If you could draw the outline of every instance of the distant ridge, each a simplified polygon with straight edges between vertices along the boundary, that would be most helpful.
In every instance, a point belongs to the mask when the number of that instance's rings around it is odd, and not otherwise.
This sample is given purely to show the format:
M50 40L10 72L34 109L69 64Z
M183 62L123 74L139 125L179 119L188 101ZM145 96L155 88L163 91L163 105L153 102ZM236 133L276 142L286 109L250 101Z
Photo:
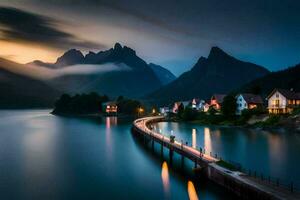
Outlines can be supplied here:
M66 91L71 93L86 92L90 92L94 91L111 96L117 96L122 95L132 97L140 97L159 88L162 84L160 77L160 74L152 69L144 60L137 56L135 51L127 46L123 46L119 43L116 43L113 48L96 53L90 51L85 57L79 50L73 49L66 52L60 57L59 57L55 63L51 64L40 61L34 61L33 64L53 69L60 69L76 65L80 65L80 67L84 69L84 65L95 65L101 69L102 65L109 64L120 70L111 71L103 73L67 75L56 78L49 82L56 88L61 88ZM166 73L166 71L161 71L160 73Z
M18 73L12 69L26 68L26 66L4 59L0 58L0 91L1 95L0 102L0 109L6 109L29 108L43 108L47 107L49 108L53 106L54 100L62 93L58 90L53 88L43 81L26 75L27 74Z
M261 77L250 82L244 85L234 92L236 93L239 92L249 92L262 95L264 97L265 97L275 88L284 89L288 89L288 90L292 89L297 92L300 92L300 64L290 67L286 69L275 72L270 73L265 76Z
M214 93L227 93L250 81L270 73L266 68L252 63L241 61L229 55L218 47L212 47L208 57L200 57L196 64L195 64L191 70L184 73L174 81L169 84L150 94L146 98L154 101L165 102L169 102L177 100L185 100L197 97L208 99Z
M163 85L165 85L175 80L176 78L176 76L171 72L165 68L162 67L162 66L151 63L149 65L154 72L157 76Z

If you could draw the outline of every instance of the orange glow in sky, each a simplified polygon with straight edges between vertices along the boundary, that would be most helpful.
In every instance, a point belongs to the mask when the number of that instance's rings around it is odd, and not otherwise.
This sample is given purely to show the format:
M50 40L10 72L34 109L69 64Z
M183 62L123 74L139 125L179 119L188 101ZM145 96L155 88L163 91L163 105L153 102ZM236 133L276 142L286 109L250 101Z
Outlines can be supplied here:
M15 62L24 64L30 62L34 60L41 60L45 62L55 62L57 57L61 55L62 52L58 50L54 51L52 49L44 47L27 44L17 43L4 41L0 41L0 57L2 57L6 59L11 60Z

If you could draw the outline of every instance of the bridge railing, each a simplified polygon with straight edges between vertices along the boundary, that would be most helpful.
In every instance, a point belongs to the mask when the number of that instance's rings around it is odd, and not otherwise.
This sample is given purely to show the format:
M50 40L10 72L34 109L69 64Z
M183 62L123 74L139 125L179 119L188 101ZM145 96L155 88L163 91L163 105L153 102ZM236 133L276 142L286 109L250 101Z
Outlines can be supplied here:
M204 154L208 154L213 157L220 160L230 164L230 165L234 166L234 171L239 171L250 177L263 182L270 184L279 188L283 188L286 190L288 190L293 193L296 192L300 192L300 181L297 181L285 180L281 178L277 178L255 170L248 169L244 167L239 163L229 160L227 160L223 159L221 155L210 151L206 151L205 148L199 147L197 148L202 149L202 150Z
M256 170L247 169L242 167L241 170L244 173L248 176L260 181L271 184L279 188L284 188L287 190L288 190L293 193L294 192L300 192L300 181L295 181L287 180L280 178L278 178L268 175L265 174Z
M204 148L198 146L194 147L192 145L185 141L185 143L183 140L179 141L175 140L179 145L181 144L185 145L182 147L185 148L184 146L191 148L200 152L199 155L203 154L204 155L208 155L211 157L217 159L215 160L220 160L230 164L234 166L235 170L233 171L239 171L252 178L256 179L257 181L261 181L283 189L288 190L293 193L296 192L300 192L300 181L290 181L270 176L262 173L255 170L248 169L244 167L240 164L239 163L228 160L224 160L219 154L209 151L208 151ZM161 137L160 139L164 142L170 142L170 138L161 134L148 129L149 128L144 128L143 131L153 136L157 137L158 136L153 134L155 133L162 136ZM142 121L145 119L139 119L134 122L137 123Z

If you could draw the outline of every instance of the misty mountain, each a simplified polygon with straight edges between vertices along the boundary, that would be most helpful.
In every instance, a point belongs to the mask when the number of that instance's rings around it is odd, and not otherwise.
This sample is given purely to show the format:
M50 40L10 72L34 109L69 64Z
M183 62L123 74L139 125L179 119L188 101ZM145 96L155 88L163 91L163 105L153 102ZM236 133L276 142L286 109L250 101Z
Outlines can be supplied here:
M270 73L264 76L254 80L248 83L243 86L238 90L234 91L237 92L249 92L262 95L264 97L265 97L272 92L271 91L275 88L288 89L293 89L298 92L300 91L300 64L297 65L289 68L275 72Z
M176 76L171 72L165 68L162 67L162 66L151 63L149 65L156 75L163 85L165 85L175 80L176 78Z
M147 99L163 102L168 102L178 100L185 100L197 97L206 99L210 98L213 93L227 93L250 81L270 73L267 69L261 66L247 62L241 61L229 55L219 48L217 47L213 47L210 52L208 58L201 57L191 70L184 73L174 81L147 96Z
M111 96L117 96L122 95L132 97L139 97L157 89L162 85L159 79L152 69L144 60L137 56L134 50L125 46L123 47L117 42L114 47L108 50L97 52L99 53L89 52L85 57L80 51L72 49L63 54L50 68L55 69L68 69L73 66L80 66L84 71L86 66L99 68L99 72L97 73L68 74L60 76L48 81L53 87L58 88L71 93L89 92L93 91ZM109 65L115 70L101 72L102 67Z
M0 58L0 108L22 108L45 107L52 107L54 101L60 94L59 90L54 89L42 81L29 76L26 74L18 73L13 70L21 68L26 68L26 66L22 65Z

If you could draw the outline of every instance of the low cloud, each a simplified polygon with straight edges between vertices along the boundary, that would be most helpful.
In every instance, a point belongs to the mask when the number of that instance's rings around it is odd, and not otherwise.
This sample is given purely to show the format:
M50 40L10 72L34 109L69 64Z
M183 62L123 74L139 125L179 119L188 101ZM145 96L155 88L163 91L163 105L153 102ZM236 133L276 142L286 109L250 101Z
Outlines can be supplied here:
M58 25L62 24L63 22L46 16L40 15L22 10L10 7L0 7L0 40L6 41L21 42L29 43L34 44L46 46L59 49L77 48L92 49L100 49L105 47L105 45L84 40L72 34L59 29Z
M67 75L82 75L95 74L99 74L108 72L119 71L127 71L131 70L131 68L125 64L121 63L119 64L109 63L107 64L96 65L88 64L83 64L73 65L61 68L62 69L55 69L51 70L53 77L57 77Z

